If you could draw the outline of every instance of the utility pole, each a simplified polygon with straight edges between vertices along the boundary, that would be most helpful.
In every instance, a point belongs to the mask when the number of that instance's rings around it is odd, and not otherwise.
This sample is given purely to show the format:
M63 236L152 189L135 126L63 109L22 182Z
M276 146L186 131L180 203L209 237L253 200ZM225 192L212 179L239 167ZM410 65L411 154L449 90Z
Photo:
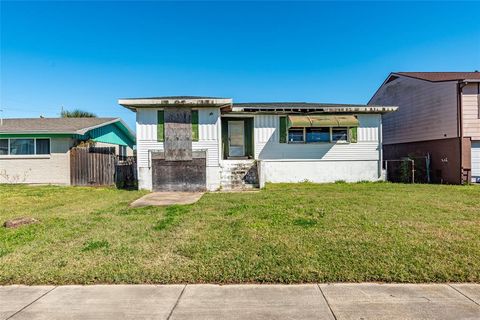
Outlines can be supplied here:
M3 111L5 110L1 109L0 110L0 125L3 125Z

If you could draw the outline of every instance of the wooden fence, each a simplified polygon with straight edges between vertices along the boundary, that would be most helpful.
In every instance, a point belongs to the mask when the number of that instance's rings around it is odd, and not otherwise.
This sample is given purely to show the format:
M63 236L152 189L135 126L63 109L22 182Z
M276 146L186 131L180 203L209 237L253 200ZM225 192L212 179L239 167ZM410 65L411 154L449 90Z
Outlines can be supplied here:
M115 182L115 162L116 164L115 148L105 147L75 147L70 150L70 161L71 183L72 185L83 186L98 186L113 185Z
M137 182L136 161L135 157L123 157L115 156L115 147L75 147L70 150L70 161L71 185L82 186L106 186L115 185L119 188L125 188L132 189L137 187Z

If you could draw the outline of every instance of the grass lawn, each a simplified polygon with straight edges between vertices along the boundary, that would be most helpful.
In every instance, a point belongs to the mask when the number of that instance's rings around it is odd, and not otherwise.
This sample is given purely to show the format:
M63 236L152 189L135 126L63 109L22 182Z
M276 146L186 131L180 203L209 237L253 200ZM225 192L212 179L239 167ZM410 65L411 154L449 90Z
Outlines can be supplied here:
M125 191L113 189L45 186L41 187L0 185L0 223L13 217L31 216L39 219L41 223L13 229L0 228L0 284L178 283L241 283L252 282L284 283L346 281L431 282L459 281L480 282L480 186L407 185L380 183L336 184L317 185L305 183L269 185L261 192L239 193L208 193L195 205L129 209L127 204L145 193L137 191Z

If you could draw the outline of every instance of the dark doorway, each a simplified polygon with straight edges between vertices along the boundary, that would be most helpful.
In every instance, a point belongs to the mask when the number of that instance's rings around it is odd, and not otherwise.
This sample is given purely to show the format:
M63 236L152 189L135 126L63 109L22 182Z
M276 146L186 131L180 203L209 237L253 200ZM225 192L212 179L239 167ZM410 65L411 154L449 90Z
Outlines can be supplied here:
M254 140L253 138L254 118L226 117L221 117L222 125L222 143L223 159L254 159Z

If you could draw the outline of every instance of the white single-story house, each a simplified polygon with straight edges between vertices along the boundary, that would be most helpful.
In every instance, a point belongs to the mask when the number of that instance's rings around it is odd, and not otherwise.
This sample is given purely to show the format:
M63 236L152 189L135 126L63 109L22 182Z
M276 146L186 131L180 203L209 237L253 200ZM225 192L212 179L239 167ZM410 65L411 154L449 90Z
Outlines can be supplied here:
M120 156L133 155L133 147L135 143L135 135L120 118L21 118L17 119L1 119L0 124L0 183L60 184L69 186L71 182L70 167L70 149L87 140L99 147L115 147L116 154Z
M139 188L158 191L167 190L212 190L258 186L262 187L265 183L296 182L308 181L320 183L342 180L349 182L382 180L382 114L395 111L398 107L337 104L305 103L233 103L232 99L223 98L182 96L178 97L132 98L119 100L119 104L136 112L137 158Z

